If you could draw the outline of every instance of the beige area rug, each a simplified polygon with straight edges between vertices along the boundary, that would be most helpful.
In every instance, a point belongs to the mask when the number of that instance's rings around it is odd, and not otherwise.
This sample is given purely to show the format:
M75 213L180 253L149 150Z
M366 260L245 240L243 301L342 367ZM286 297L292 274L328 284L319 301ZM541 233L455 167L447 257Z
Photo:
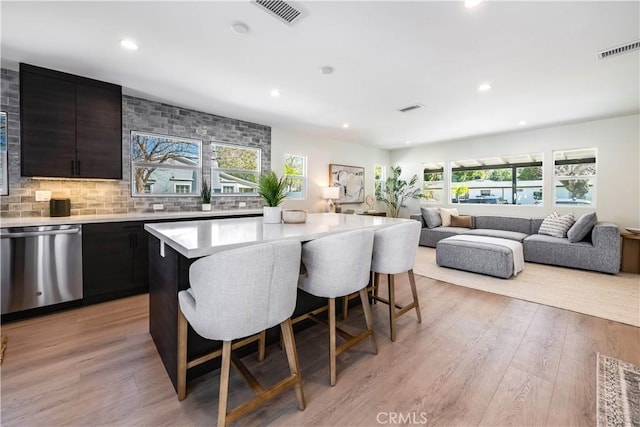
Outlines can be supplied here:
M613 275L531 263L526 263L525 270L516 276L506 280L437 266L435 259L435 248L419 247L414 270L416 274L458 285L556 307L616 321L640 327L640 275L628 273Z
M598 353L597 358L597 427L613 427L640 426L640 367Z

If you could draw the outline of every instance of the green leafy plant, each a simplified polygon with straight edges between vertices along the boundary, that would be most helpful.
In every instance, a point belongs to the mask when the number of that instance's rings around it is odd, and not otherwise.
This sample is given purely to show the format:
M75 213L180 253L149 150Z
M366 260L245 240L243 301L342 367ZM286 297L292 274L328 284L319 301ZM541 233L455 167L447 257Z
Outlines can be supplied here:
M460 184L452 188L452 192L456 199L459 204L460 200L464 197L468 197L469 191L469 187L464 184Z
M284 177L278 177L275 172L272 171L267 173L262 174L259 182L258 193L264 200L267 206L272 207L278 206L286 197L286 191L288 184L288 180Z
M211 189L208 184L206 180L203 180L202 188L201 190L201 194L202 204L210 204L211 202Z
M418 180L418 175L414 175L408 182L400 178L401 172L401 166L391 167L392 174L386 180L380 192L376 192L376 199L386 204L390 212L390 216L394 217L398 217L402 208L406 207L405 202L410 199L419 199L423 197L421 189L415 187Z

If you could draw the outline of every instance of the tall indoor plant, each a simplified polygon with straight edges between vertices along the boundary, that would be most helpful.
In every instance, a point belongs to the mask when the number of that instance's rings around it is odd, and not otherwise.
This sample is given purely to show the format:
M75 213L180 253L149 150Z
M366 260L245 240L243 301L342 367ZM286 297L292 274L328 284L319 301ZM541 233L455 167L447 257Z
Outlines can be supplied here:
M424 196L420 188L414 188L418 180L418 175L413 175L408 182L400 178L402 170L400 166L391 167L392 174L387 178L382 187L380 192L375 193L377 200L386 204L389 210L390 217L398 217L402 208L406 207L405 202L410 199L419 199Z
M263 199L265 203L263 210L264 223L281 223L281 209L279 205L285 198L288 181L285 177L278 177L276 173L271 171L261 175L259 182L258 193Z

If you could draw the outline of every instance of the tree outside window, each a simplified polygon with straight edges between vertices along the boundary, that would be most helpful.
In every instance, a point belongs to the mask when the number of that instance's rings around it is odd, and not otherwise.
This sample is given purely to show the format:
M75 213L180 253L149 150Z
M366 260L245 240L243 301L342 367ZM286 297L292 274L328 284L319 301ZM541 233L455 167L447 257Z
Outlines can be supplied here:
M386 169L387 169L385 165L375 164L374 167L374 193L377 198L383 197L383 191L385 187L386 177Z
M582 205L595 206L596 172L597 174L596 161L596 148L589 149L556 151L554 153L554 171L555 205Z
M288 181L286 192L287 198L292 199L305 199L306 177L306 157L301 155L285 154L284 159L284 174Z
M258 183L261 166L261 150L256 148L244 147L221 144L212 144L211 173L211 186L213 195L218 194L239 194L248 195L257 194Z
M163 135L149 134L132 130L131 135L132 195L137 196L173 195L181 194L197 195L199 190L199 178L201 174L201 141L197 140Z

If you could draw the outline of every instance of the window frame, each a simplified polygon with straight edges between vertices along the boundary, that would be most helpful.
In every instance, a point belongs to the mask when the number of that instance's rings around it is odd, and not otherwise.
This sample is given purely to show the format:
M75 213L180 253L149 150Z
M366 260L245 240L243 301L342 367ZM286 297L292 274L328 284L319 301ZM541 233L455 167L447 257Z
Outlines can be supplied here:
M374 187L374 197L383 196L386 185L387 173L387 165L379 164L375 163L373 167ZM381 173L379 178L376 178L376 168L380 168Z
M202 169L203 163L203 144L202 140L163 134L159 134L150 132L130 130L130 171L131 197L200 197L200 191L203 179ZM198 160L197 165L192 166L186 165L170 165L160 162L145 162L135 161L133 154L134 135L139 135L171 139L193 143L198 146ZM170 193L136 192L135 173L136 167L140 167L144 168L153 167L157 169L186 170L190 170L195 172L195 193ZM155 182L149 184L152 192ZM172 187L175 189L175 182Z
M552 184L553 192L553 207L561 207L592 208L597 207L597 162L598 152L597 148L588 148L584 149L575 149L553 150L553 180ZM590 192L593 194L589 203L558 203L557 191L559 187L564 187L556 184L563 180L586 180L592 183ZM557 175L556 166L567 165L575 165L578 164L594 164L595 170L594 175ZM556 153L569 153L579 151L589 151L593 150L593 157L586 157L573 159L555 160Z
M216 141L211 141L210 145L211 151L210 159L211 165L209 169L210 177L210 186L212 190L211 197L231 196L259 196L257 187L262 169L262 149L254 147L252 147L218 142ZM213 167L215 148L216 146L234 149L252 151L256 152L257 165L255 170L243 169ZM238 173L242 173L254 175L256 176L256 189L252 192L236 192L226 193L224 192L225 184L221 183L220 192L214 192L215 190L213 186L213 177L216 172L221 172L229 174Z
M420 200L422 204L435 205L440 205L445 204L446 188L445 174L444 172L445 166L444 162L437 162L432 164L440 165L440 168L427 168L427 164L422 164L422 173L421 177L422 185L422 191L424 198ZM432 201L426 199L426 191L439 190L441 191L441 201L436 200ZM427 181L424 179L426 173L441 173L441 181ZM426 186L428 182L441 182L441 187L436 187L432 189L427 189ZM430 172L425 172L428 170Z
M302 159L302 163L303 175L296 175L286 174L286 170L282 172L285 178L286 179L294 179L302 181L301 190L301 196L295 197L289 196L290 192L287 192L286 199L291 200L306 200L307 190L307 156L298 154L294 154L284 153L284 160L283 169L286 169L287 159L287 157L296 157Z

